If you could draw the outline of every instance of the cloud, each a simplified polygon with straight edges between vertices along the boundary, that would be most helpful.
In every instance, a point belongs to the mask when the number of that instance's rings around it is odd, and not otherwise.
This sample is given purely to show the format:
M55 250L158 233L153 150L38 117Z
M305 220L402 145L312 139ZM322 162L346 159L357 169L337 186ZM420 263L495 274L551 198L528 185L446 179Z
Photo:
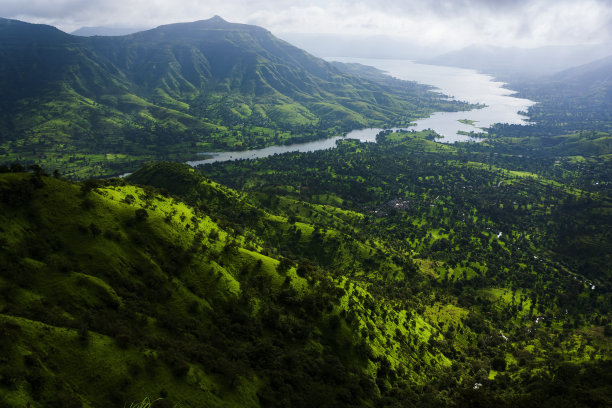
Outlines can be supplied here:
M476 42L508 46L532 46L602 42L611 42L612 0L606 0L476 0L317 0L305 1L267 0L257 1L235 0L100 0L0 0L0 11L4 17L51 24L68 31L84 26L126 26L149 27L175 22L205 19L217 14L230 21L261 25L275 33L321 33L366 36L385 35L423 44L444 44L450 47L462 47Z

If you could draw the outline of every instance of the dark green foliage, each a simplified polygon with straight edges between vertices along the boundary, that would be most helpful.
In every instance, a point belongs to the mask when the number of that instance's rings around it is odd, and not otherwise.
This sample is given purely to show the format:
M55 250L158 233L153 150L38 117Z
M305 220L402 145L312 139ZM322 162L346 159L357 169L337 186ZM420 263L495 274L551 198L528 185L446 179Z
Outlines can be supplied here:
M20 207L26 205L32 198L35 188L32 182L26 178L12 180L7 186L5 186L2 191L2 202L12 207Z
M18 163L12 163L10 166L10 171L14 173L24 172L26 171L25 167Z
M85 195L91 191L92 190L101 186L102 185L101 181L97 179L89 178L81 183L81 192Z
M60 392L51 398L45 401L45 405L51 408L81 408L82 404L78 397L69 394L64 392Z
M141 222L145 220L149 217L149 215L146 209L138 209L135 211L135 215L136 221Z
M506 361L504 357L503 356L501 357L495 357L491 362L491 368L497 371L505 371L506 369Z
M175 404L174 406L171 401L165 398L161 398L152 402L151 407L152 408L175 408Z

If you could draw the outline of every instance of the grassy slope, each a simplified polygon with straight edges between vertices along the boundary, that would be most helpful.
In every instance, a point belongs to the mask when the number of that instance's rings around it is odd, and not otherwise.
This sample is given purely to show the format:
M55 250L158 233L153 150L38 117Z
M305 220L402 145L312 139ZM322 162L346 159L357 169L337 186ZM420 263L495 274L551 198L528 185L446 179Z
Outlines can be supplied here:
M426 344L433 329L418 316L375 301L360 283L330 277L318 268L297 266L279 267L278 259L263 254L269 252L231 228L221 226L206 215L182 203L152 191L126 185L104 185L91 189L56 179L19 173L2 175L2 247L1 310L2 346L6 360L0 374L0 395L8 405L55 406L99 406L118 405L158 394L186 406L252 406L282 404L285 397L333 406L371 403L398 371L415 384L425 382L436 365L449 365L447 358ZM311 367L297 369L292 397L281 394L273 378L288 378L286 365L305 352ZM269 365L265 356L290 358ZM343 394L348 387L357 387L350 398ZM332 370L342 370L341 378Z
M34 406L107 406L161 396L184 406L355 406L394 401L409 404L432 400L440 406L466 406L480 400L498 405L510 401L550 398L549 385L562 362L575 376L563 380L573 396L601 402L608 398L601 374L590 389L573 388L587 371L604 372L609 346L601 325L551 318L557 310L547 293L549 266L534 287L517 288L491 273L491 246L506 248L509 242L488 234L483 251L486 261L455 264L430 249L443 239L456 240L461 234L451 228L428 226L431 235L404 245L385 223L368 227L364 221L368 215L330 205L350 204L341 192L313 195L314 203L297 200L295 194L277 195L283 186L244 195L201 176L185 165L163 163L145 167L129 180L159 188L129 186L120 181L75 183L23 173L2 174L2 272L0 305L3 339L1 346L8 363L0 372L1 397L10 405L31 401ZM415 146L424 151L437 146L425 140L414 140ZM410 222L427 225L433 221L425 215ZM524 174L508 173L507 181L524 178ZM180 202L167 196L167 190L182 197ZM486 385L473 395L474 382ZM408 254L421 254L415 266ZM544 316L543 323L533 323L533 316ZM471 292L464 280L477 282ZM498 361L505 361L506 369L499 372ZM341 168L334 169L335 179L343 173ZM354 158L345 163L357 166Z

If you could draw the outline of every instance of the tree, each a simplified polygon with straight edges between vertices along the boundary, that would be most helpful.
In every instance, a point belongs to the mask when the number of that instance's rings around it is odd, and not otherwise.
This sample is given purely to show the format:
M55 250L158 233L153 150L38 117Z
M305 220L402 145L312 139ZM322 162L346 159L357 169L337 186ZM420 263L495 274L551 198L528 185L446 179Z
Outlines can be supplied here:
M148 212L144 209L140 208L142 209L139 209L135 210L135 217L137 221L145 221L149 216Z
M505 358L501 357L495 357L491 362L491 367L496 371L505 371L506 367L506 362Z

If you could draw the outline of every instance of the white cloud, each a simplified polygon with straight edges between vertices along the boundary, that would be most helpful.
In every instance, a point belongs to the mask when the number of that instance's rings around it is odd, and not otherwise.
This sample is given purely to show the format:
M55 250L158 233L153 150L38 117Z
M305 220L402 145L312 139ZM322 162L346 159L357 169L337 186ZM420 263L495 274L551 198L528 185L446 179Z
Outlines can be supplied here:
M373 0L369 1L329 0L295 1L267 0L261 1L227 0L0 0L0 13L5 17L55 25L68 32L83 26L123 26L150 27L175 22L205 19L217 14L230 21L261 25L275 33L321 33L361 35L386 35L424 44L444 44L448 46L459 47L474 43L484 43L508 46L538 46L552 44L568 44L611 41L612 2L608 0L497 0L449 0L437 1Z

